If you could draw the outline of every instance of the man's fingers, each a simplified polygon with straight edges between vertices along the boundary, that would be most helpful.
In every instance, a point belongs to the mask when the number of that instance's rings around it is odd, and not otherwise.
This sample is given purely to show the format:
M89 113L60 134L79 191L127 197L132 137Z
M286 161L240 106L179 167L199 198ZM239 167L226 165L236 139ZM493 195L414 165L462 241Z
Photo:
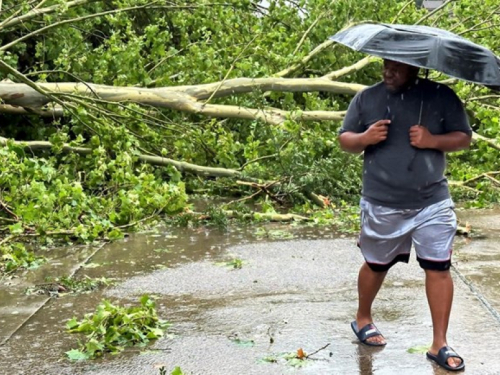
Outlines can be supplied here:
M371 125L366 131L367 137L369 144L376 144L383 141L387 139L388 131L388 125L392 121L388 120L379 120Z
M391 120L383 119L385 120L380 120L373 124L372 126L379 127L383 126L388 125L391 123Z

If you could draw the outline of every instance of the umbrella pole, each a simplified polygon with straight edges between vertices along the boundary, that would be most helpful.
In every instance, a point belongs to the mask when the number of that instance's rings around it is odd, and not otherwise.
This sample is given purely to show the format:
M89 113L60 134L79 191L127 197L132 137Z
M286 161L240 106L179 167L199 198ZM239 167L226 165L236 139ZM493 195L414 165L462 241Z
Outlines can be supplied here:
M418 125L423 126L422 124L423 108L424 104L424 100L423 91L421 94L421 101L420 108L419 112ZM413 164L415 159L417 155L417 151L415 148L413 155L407 168L409 172L413 170ZM427 79L429 71L430 70L426 69L425 78Z
M423 126L422 123L423 107L424 101L423 94L422 92L421 98L421 102L419 114L418 123L419 125ZM429 69L425 69L425 79L428 79L429 73Z

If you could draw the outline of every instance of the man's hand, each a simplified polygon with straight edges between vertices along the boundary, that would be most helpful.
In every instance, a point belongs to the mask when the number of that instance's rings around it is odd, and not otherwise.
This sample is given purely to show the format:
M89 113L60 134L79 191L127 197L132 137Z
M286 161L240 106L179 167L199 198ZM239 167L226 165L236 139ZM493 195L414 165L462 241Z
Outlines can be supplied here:
M409 132L410 140L410 144L415 147L421 149L436 148L434 136L432 135L426 127L419 125L415 125L410 128Z
M339 137L339 141L342 149L349 152L354 153L359 153L364 151L367 146L376 144L386 140L388 132L388 125L392 121L388 120L380 120L375 123L371 125L367 130L362 133L349 132L349 131L342 133Z
M363 134L364 142L367 145L374 145L383 141L387 139L388 129L388 125L392 122L389 120L380 120L370 126Z

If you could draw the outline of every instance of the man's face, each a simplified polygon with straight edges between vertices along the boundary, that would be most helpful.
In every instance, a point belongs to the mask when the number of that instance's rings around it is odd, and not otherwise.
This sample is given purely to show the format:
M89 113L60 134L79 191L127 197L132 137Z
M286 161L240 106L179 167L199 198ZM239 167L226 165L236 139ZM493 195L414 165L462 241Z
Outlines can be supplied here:
M416 77L417 72L417 68L413 67L409 65L394 61L388 60L384 60L383 76L383 80L387 88L391 91L397 91L409 83L410 80Z

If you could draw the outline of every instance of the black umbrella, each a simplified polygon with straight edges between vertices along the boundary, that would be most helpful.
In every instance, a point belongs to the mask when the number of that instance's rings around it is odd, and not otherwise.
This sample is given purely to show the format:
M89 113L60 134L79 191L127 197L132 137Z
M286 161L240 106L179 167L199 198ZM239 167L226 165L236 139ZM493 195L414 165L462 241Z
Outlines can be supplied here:
M434 69L453 77L484 85L500 91L500 59L488 49L450 32L440 29L426 26L377 24L363 23L343 30L329 38L358 51L379 57L404 63L426 69Z

